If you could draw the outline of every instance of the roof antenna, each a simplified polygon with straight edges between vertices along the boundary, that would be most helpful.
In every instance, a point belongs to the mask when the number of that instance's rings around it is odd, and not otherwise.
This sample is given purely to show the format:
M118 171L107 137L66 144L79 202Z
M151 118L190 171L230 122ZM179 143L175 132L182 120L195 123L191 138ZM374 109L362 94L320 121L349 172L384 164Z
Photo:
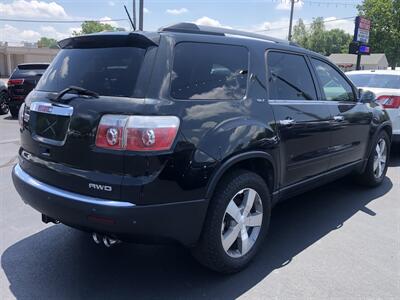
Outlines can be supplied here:
M136 29L133 21L127 9L126 5L124 5L124 8L130 22L132 27L133 31L136 31Z

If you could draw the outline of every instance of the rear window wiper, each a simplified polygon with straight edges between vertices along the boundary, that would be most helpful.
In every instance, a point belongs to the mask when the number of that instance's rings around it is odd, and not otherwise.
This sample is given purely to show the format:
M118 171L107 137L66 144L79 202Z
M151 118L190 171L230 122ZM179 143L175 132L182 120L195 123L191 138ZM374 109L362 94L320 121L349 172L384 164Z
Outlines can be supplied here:
M84 95L96 98L99 98L99 94L93 91L83 88L75 86L70 86L59 92L54 100L55 101L60 101L64 95L68 93L73 92L79 95Z

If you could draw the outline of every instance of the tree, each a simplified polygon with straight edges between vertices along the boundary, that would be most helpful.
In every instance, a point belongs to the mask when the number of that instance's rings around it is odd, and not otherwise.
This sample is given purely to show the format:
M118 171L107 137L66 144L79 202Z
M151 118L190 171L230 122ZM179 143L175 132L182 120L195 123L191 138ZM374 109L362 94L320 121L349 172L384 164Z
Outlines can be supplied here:
M42 37L38 41L37 43L39 48L54 48L52 49L58 48L57 42L58 41L52 38Z
M71 34L75 36L76 36L84 34L88 34L93 33L105 31L116 31L117 29L111 25L110 24L102 23L95 21L84 21L81 25L81 31L75 31Z
M324 23L323 18L319 17L314 20L309 29L307 29L302 19L299 19L298 23L294 26L293 35L293 40L301 46L303 47L322 54L327 56L333 53L347 53L349 45L352 39L351 35L347 33L340 29L326 30Z
M326 53L325 49L326 43L325 27L322 16L317 18L316 19L315 18L310 27L309 37L308 44L309 49L310 49L316 52L326 55Z
M393 68L400 65L400 0L364 0L362 4L357 7L360 15L365 17L371 21L371 26L369 43L373 52L378 53L385 53L390 66Z
M293 31L293 40L300 45L304 47L308 44L308 35L306 27L302 19L300 18L298 21L297 25L294 26Z
M330 54L335 53L348 53L349 48L349 44L350 44L352 40L352 36L351 35L344 32L343 30L339 29L331 29L333 30L326 31L325 34L325 55L329 56Z

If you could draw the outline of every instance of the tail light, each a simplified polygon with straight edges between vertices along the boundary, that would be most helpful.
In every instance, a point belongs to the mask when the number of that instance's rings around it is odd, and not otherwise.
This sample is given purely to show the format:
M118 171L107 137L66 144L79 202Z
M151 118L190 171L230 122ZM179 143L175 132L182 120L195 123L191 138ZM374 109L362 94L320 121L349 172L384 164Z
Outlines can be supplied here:
M24 120L25 108L25 103L21 103L23 104L21 105L19 110L18 117L19 124L22 129Z
M96 142L96 146L102 148L119 150L140 151L156 151L169 150L173 144L179 128L179 118L172 116L135 116L113 115L104 115L101 120L97 131Z
M9 88L11 86L22 85L24 83L24 79L9 79L7 84Z
M26 103L22 103L19 110L18 117L19 124L21 128L24 126L24 123L28 123L30 118L29 108L24 104Z
M377 102L381 104L385 109L395 109L400 107L400 96L393 96L386 95L382 96L379 96L377 100Z

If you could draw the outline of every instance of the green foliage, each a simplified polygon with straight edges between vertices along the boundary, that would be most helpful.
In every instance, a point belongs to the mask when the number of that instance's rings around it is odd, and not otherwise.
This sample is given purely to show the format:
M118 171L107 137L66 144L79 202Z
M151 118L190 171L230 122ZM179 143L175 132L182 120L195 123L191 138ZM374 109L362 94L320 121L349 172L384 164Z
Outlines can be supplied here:
M364 16L371 21L370 39L369 43L373 52L378 53L385 53L390 66L393 68L400 65L400 0L364 0L362 4L357 7L360 15Z
M349 45L352 39L351 35L347 33L340 29L326 30L324 23L323 18L319 17L314 20L309 29L307 29L302 19L299 19L298 23L294 26L293 33L293 41L297 43L303 47L327 56L333 53L347 53Z
M38 41L37 43L39 48L51 48L55 49L58 48L57 41L54 39L53 38L41 37Z
M71 34L75 36L81 35L105 31L116 31L117 29L109 24L97 22L98 21L84 21L81 25L81 31L75 31Z

